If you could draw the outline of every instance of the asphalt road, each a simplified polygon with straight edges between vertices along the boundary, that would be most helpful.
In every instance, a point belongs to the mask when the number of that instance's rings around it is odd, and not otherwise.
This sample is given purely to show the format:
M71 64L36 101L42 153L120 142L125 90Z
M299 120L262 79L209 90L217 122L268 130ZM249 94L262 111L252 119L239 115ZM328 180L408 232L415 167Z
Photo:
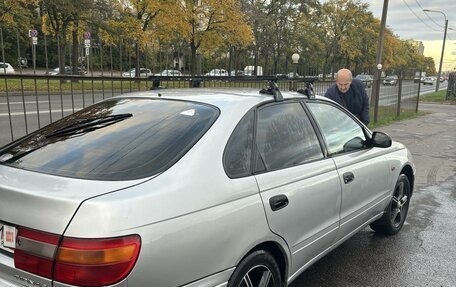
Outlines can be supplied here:
M293 282L291 287L344 286L456 286L456 156L456 105L444 105L420 104L420 110L429 111L431 114L414 119L396 123L379 129L389 134L396 140L406 144L413 154L417 170L414 195L411 200L408 216L402 231L396 236L387 237L375 234L368 226L312 266Z

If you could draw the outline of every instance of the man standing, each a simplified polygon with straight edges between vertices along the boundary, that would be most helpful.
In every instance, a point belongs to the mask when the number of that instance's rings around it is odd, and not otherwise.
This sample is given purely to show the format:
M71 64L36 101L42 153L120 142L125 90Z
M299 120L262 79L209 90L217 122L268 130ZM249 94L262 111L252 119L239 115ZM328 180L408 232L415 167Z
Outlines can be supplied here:
M325 97L329 98L343 106L347 109L359 119L367 126L369 122L369 98L366 92L364 85L360 80L352 78L352 74L350 70L346 69L340 69L336 75L336 83L328 88L325 94Z

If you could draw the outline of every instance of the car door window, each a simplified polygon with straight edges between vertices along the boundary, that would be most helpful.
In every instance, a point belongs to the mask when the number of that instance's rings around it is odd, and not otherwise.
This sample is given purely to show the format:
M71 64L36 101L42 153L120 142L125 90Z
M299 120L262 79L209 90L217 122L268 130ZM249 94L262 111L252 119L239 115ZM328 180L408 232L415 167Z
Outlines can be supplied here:
M366 148L367 146L367 140L363 128L344 111L335 106L328 103L315 102L307 103L307 105L315 118L320 128L327 145L329 154L336 154L355 151Z
M253 142L254 112L252 111L243 117L243 119L238 124L231 136L224 151L224 160L223 160L226 173L232 178L236 178L251 175L252 150Z
M257 154L256 171L273 170L290 167L311 161L323 158L322 150L319 142L312 125L303 108L300 103L296 102L283 103L270 105L262 108L258 111L257 129L256 140Z

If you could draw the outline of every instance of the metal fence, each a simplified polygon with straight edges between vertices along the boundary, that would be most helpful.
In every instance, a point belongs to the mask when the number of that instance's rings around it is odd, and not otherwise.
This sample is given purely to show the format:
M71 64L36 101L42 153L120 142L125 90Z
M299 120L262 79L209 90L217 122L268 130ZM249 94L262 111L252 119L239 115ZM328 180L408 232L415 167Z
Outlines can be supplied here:
M189 59L189 51L181 50L145 49L150 52L136 54L131 50L132 46L121 43L115 46L105 46L101 43L92 41L84 48L81 42L76 57L69 44L67 50L62 50L58 40L46 37L38 38L30 34L28 38L16 31L5 33L0 27L0 47L1 53L0 66L0 146L32 132L39 128L103 99L130 92L149 90L154 84L150 76L172 68L178 73L189 74L191 70L196 70L199 76L212 69L223 70L230 78L198 76L205 78L201 83L201 87L249 87L261 89L265 87L265 81L236 81L231 72L234 68L235 74L246 72L241 69L245 65L252 65L252 59L247 57L248 63L239 61L236 57L219 60L213 59L200 59L197 69L192 69ZM377 108L371 100L371 115L376 108L379 120L398 117L403 112L417 112L420 85L413 82L414 70L401 74L396 85L380 87L380 100ZM255 72L280 78L278 85L281 90L296 90L304 87L300 79L294 76L316 77L321 76L314 84L316 94L323 95L332 83L334 74L318 73L316 68L309 65L304 61L294 64L288 59L276 69L272 64L264 59L259 61ZM164 88L179 88L192 86L191 81L174 78L160 83ZM136 66L143 68L145 72L137 77L132 72L125 75L125 71L129 71ZM16 71L10 75L6 69L4 62L12 64ZM370 97L373 88L367 87L367 91ZM62 67L65 71L60 71L53 67Z
M154 84L153 78L128 78L102 75L96 76L49 75L29 74L0 74L0 145L6 144L35 130L94 103L107 98L130 92L150 90ZM405 112L416 112L418 107L418 96L420 85L415 83L410 79L399 78L397 84L389 86L380 85L379 119L395 118ZM262 80L248 80L250 81L212 77L203 77L200 87L247 87L261 89L266 87L266 82ZM284 91L304 88L305 83L300 79L278 79L278 87ZM160 86L166 88L184 88L193 86L187 79L169 78L160 82ZM324 94L333 81L316 80L314 84L315 93L320 95ZM367 88L367 92L370 96L373 88ZM371 100L371 112L375 109Z

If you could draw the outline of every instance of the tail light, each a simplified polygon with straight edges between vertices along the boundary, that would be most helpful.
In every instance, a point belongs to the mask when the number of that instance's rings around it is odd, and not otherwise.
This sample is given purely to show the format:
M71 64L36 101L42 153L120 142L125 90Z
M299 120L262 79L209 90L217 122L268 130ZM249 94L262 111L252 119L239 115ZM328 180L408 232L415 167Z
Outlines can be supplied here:
M64 283L79 286L101 286L113 284L122 280L128 275L134 266L138 257L141 243L139 235L131 235L123 237L95 239L86 239L63 237L56 235L22 228L18 228L17 243L14 255L15 267L32 273L41 276Z
M57 235L20 228L18 230L16 241L16 248L14 252L14 259L15 267L46 278L52 278L52 274L53 262L56 250L61 237Z

